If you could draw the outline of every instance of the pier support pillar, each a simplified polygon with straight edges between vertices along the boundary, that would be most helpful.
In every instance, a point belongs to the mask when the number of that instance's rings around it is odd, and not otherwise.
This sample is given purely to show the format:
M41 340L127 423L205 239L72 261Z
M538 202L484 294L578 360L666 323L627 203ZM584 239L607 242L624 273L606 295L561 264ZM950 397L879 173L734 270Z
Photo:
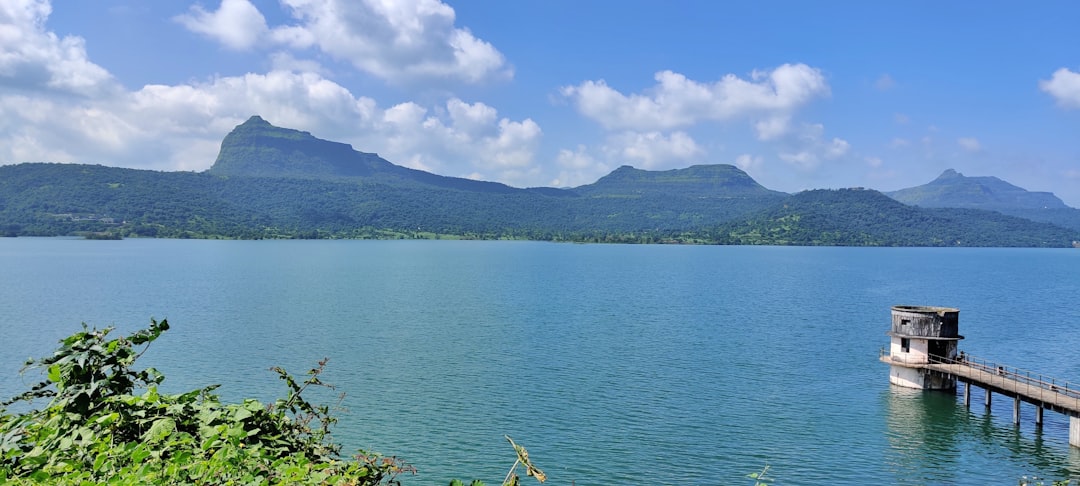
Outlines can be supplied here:
M964 382L964 404L966 408L970 407L971 386L971 382Z
M1041 427L1043 424L1043 415L1044 409L1040 406L1036 406L1036 412L1035 423L1036 427Z
M1020 425L1020 414L1021 400L1019 396L1014 397L1013 412L1013 421L1014 425Z
M1075 447L1080 447L1080 417L1073 415L1071 415L1069 419L1069 444Z
M992 407L991 406L991 401L992 394L990 390L986 388L985 393L985 406L988 408Z

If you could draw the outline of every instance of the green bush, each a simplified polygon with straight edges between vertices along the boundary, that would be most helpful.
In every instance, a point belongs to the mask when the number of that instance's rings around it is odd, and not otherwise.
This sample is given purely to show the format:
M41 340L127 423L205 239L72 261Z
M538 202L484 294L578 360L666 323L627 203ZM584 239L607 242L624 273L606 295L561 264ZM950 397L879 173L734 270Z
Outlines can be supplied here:
M249 399L237 404L221 404L212 386L180 394L161 394L157 388L165 376L152 368L136 371L131 367L143 351L169 327L167 321L151 321L151 327L117 339L107 339L112 329L87 329L61 341L61 346L49 357L28 361L26 368L46 369L47 379L24 393L0 404L0 484L27 484L38 483L83 485L96 484L315 484L365 485L398 484L397 475L415 470L398 459L362 451L347 460L339 455L340 447L329 440L329 429L335 421L326 406L314 406L301 396L308 386L327 386L318 379L327 361L310 370L307 379L299 383L281 368L273 368L288 385L288 396L268 405ZM10 414L7 407L21 401L28 412ZM49 399L47 407L33 409L34 399Z

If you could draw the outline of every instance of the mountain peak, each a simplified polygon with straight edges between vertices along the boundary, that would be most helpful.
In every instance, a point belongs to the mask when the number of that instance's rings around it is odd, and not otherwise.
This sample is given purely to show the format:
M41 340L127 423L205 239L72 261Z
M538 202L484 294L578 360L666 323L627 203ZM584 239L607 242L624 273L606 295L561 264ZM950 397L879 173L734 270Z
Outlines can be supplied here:
M241 126L263 126L272 127L272 125L268 122L258 115L252 115L248 120L241 124Z
M223 139L218 157L209 172L216 175L239 176L317 178L367 175L393 165L375 155L356 151L351 145L319 139L308 132L274 126L259 116L254 114L248 120L237 126Z
M589 194L666 194L695 197L734 197L757 196L777 196L785 194L766 189L743 171L735 166L724 164L693 165L687 168L656 171L637 169L628 165L621 166L592 184L574 189Z
M958 172L955 170L950 168L945 170L936 180L943 180L959 178L964 178L963 174Z
M947 169L937 178L927 184L887 193L887 195L905 204L926 207L946 207L984 209L1003 211L1023 209L1054 209L1067 207L1061 200L1051 193L1029 191L992 176L967 177L952 169Z

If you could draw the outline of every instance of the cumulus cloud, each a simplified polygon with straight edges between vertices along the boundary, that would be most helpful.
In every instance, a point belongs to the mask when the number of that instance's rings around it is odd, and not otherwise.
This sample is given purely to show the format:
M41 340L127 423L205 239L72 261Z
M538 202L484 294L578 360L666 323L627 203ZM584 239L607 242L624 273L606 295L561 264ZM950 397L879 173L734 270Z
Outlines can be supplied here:
M248 0L224 0L218 10L210 12L194 5L187 14L176 17L177 21L190 30L215 40L232 49L247 49L260 44L302 52L313 49L388 81L411 81L423 79L453 79L470 83L509 78L514 74L503 55L489 43L477 38L468 29L455 26L455 11L439 0L403 0L390 2L375 0L281 0L295 23L268 26L262 13Z
M797 169L808 172L818 168L823 161L840 159L848 155L851 149L850 142L836 136L827 141L824 136L825 129L822 124L804 124L798 130L796 136L786 141L785 145L778 154L779 158Z
M497 117L493 107L452 99L437 110L430 110L410 101L382 109L370 98L353 96L347 89L314 73L273 71L263 74L218 78L202 83L169 86L152 85L108 99L87 100L77 105L12 96L0 96L0 110L8 136L0 141L0 159L16 161L106 162L110 165L164 169L205 170L213 161L222 136L253 113L277 125L310 131L321 137L353 143L360 150L379 153L393 162L447 175L468 176L517 184L533 182L538 175L533 158L543 131L532 119L517 121ZM48 151L41 147L67 147L68 152Z
M816 98L828 96L829 88L824 77L818 69L802 64L785 64L769 72L755 71L748 80L729 74L717 81L709 83L698 82L672 71L660 71L654 77L658 84L641 94L624 94L609 86L602 80L584 82L576 86L566 86L561 89L562 95L570 99L580 113L609 129L623 129L639 131L668 130L691 125L704 121L726 120L741 117L758 119L760 138L776 137L786 126L786 119L796 110Z
M764 166L764 161L763 157L749 154L741 154L735 158L734 164L745 172L750 172Z
M1080 108L1080 73L1072 71L1066 68L1061 68L1054 72L1050 80L1040 80L1039 85L1040 89L1054 97L1060 107L1067 108Z
M229 48L239 50L248 49L257 44L269 31L265 18L254 5L247 0L223 0L218 10L209 13L197 4L190 7L189 13L175 17L176 21L193 32L204 35L223 44Z
M499 116L494 107L453 98L429 108L410 101L383 108L371 98L356 95L318 72L319 65L278 52L272 71L209 79L174 85L150 84L136 90L123 89L106 70L88 61L83 39L75 37L60 38L44 28L51 10L48 2L24 0L0 3L0 88L0 164L33 161L100 163L116 166L172 170L204 170L214 162L222 136L254 113L277 125L309 131L319 137L351 143L360 151L378 152L392 162L454 176L468 176L518 185L536 184L542 177L533 159L543 130L532 119L514 120ZM213 12L193 8L187 20L205 26L235 25L252 31L254 23L237 20L257 18L243 0L225 2ZM246 46L251 38L238 36L229 41L236 47ZM400 9L408 6L396 3L385 8ZM441 3L418 3L438 8Z
M548 184L553 187L574 187L594 182L611 171L611 166L599 160L583 145L578 145L574 150L562 149L557 153L556 164L559 169L558 175Z
M8 90L39 92L45 91L82 96L101 96L118 87L115 81L105 69L89 61L83 39L75 36L60 37L45 30L45 21L51 13L51 7L47 0L11 0L0 3L0 85Z
M828 158L833 159L841 157L847 154L850 148L850 144L845 140L838 138L833 138L825 147L825 156Z
M609 137L606 143L605 149L613 158L623 160L638 168L652 170L682 165L691 160L702 155L704 151L688 134L678 131L668 134L655 131L649 132L639 132L627 131Z
M966 151L971 152L977 152L981 150L981 144L976 138L972 137L962 137L957 139L957 142L960 147Z

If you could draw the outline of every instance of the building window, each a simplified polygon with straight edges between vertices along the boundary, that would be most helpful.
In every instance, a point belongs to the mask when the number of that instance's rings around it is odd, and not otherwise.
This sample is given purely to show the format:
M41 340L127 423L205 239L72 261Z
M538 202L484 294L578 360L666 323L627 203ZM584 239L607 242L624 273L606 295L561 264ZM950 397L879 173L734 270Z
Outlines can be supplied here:
M910 352L910 339L908 338L901 338L901 346L902 352L906 353Z

